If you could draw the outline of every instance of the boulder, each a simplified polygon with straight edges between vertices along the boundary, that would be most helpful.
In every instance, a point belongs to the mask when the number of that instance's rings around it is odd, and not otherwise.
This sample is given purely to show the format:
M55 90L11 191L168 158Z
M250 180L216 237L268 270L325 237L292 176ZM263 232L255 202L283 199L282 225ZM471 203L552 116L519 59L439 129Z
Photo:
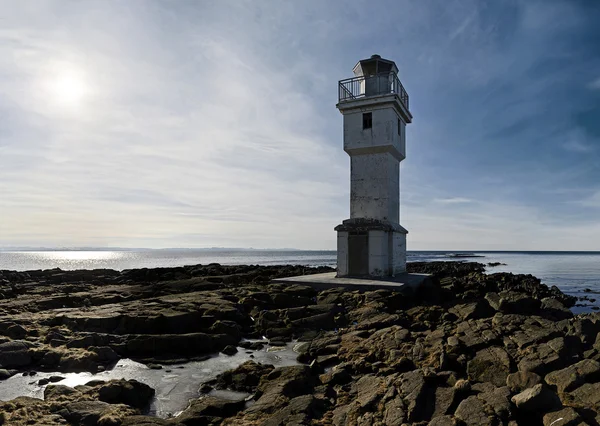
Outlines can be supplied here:
M238 352L237 348L233 345L228 345L221 351L223 354L231 356L236 354Z
M253 393L259 384L262 377L267 375L275 368L271 365L257 363L253 361L246 361L233 370L229 370L217 376L216 379L208 383L209 385L213 386L217 389L229 389L235 391Z
M561 402L557 395L551 390L542 384L538 384L533 387L529 388L518 394L512 397L511 401L521 410L529 414L542 415L548 412L561 408L562 406Z
M511 291L503 291L498 294L500 297L498 310L504 313L529 315L538 311L540 306L540 301L524 293Z
M553 371L545 376L545 381L550 385L556 386L557 391L561 393L570 391L587 382L591 382L600 381L600 363L590 359L585 359L561 370Z
M401 397L399 396L390 401L386 402L385 406L384 417L384 424L387 426L400 426L405 423L407 414L405 405Z
M541 300L541 309L547 314L558 320L572 318L573 314L569 308L564 305L561 301L553 297L547 297L542 299Z
M460 304L454 306L448 310L451 313L464 320L485 318L493 316L495 312L490 305L486 299L480 299L475 302L464 304Z
M16 370L14 370L0 369L0 380L5 380L11 377L15 374L16 374Z
M384 381L379 377L372 375L363 375L356 383L356 387L358 394L356 400L362 409L369 409L373 404L379 400L386 390L385 388Z
M564 396L565 404L578 408L593 409L591 410L600 411L600 383L585 383L573 391L565 395Z
M406 406L407 417L409 421L417 421L423 419L426 406L426 402L423 397L427 390L424 376L422 370L415 370L410 372L404 373L400 376L400 391Z
M467 426L494 426L498 424L498 420L491 416L487 413L483 402L475 396L470 396L461 402L458 406L455 412L455 417L461 421Z
M503 420L507 420L511 415L511 407L510 398L511 394L510 389L506 386L503 387L490 389L480 393L476 396L485 403L497 416Z
M108 382L98 388L98 400L114 404L125 404L135 408L143 409L149 405L155 393L154 389L149 386L134 379L128 380L121 379Z
M207 418L213 417L222 418L233 416L243 409L245 404L244 400L233 401L210 396L206 396L191 402L189 406L178 416L174 420L180 423L191 426L198 425L207 424Z
M16 340L3 343L0 343L0 367L4 368L23 367L31 364L32 360L29 350L30 344L24 341Z
M442 416L446 414L451 414L450 409L454 406L458 392L457 389L450 387L440 387L435 388L435 396L434 411L432 417Z
M453 416L448 415L444 415L444 416L435 417L429 422L427 426L456 426L456 423L457 424Z
M27 328L26 330L23 326L16 324L11 324L6 330L5 334L12 339L24 339L27 334Z
M319 417L323 411L324 403L312 395L303 395L291 399L285 407L278 411L270 415L266 421L262 423L262 426L276 426L299 425L309 424L311 418Z
M64 408L57 412L71 424L82 426L95 426L99 424L119 424L123 418L133 415L138 414L137 410L132 409L124 405L114 405L99 401L79 401L66 404Z
M584 425L582 418L579 415L573 408L568 407L562 409L558 411L554 411L546 414L543 418L543 426L577 426Z
M502 348L495 346L479 350L475 356L467 365L467 372L471 380L482 382L490 382L499 387L504 386L511 369L511 359L507 352Z
M176 426L181 425L181 423L175 422L171 419L168 420L150 416L136 415L124 418L120 426Z
M539 375L532 372L526 372L518 371L518 372L510 374L507 377L506 384L513 393L518 393L524 390L532 387L542 382L542 379Z
M77 389L63 385L48 385L44 390L44 400L49 401L72 401L76 395L77 396L81 394Z
M267 375L262 378L255 394L259 397L255 404L246 409L246 413L250 413L271 412L281 408L292 398L311 393L318 379L312 373L309 367L305 365L296 365L292 366L276 368Z

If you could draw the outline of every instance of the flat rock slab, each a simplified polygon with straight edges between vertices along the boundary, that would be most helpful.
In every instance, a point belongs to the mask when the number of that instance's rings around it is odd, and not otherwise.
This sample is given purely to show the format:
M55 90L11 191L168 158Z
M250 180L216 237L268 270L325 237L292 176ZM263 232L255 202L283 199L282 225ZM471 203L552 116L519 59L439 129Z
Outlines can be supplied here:
M385 289L395 291L414 291L421 286L425 286L431 282L431 275L427 274L406 273L391 277L376 278L372 277L367 278L337 277L337 272L330 272L319 274L305 275L275 279L271 282L282 284L297 284L309 286L319 291L339 287L355 290L371 291L381 289Z

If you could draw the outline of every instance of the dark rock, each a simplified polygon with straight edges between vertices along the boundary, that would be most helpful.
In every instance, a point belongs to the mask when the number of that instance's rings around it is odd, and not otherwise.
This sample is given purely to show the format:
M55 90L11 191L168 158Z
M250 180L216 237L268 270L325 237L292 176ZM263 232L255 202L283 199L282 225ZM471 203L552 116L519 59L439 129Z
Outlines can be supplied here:
M59 411L59 414L65 418L71 424L83 426L96 426L102 417L106 419L111 418L112 423L108 423L108 419L104 424L119 424L120 420L125 417L137 414L137 411L123 405L112 405L105 402L97 401L79 401L66 404L64 409Z
M542 299L541 300L541 309L555 318L559 320L565 319L574 317L569 308L564 305L561 301L555 298L551 297L547 297Z
M221 351L223 354L231 356L236 354L238 351L236 347L232 345L228 345Z
M511 398L511 401L521 410L527 413L534 414L541 416L550 411L562 408L562 405L560 400L556 394L542 384L538 384L533 387L527 389Z
M445 416L441 416L433 418L427 425L428 426L456 426L456 423L457 424L453 416L448 415L443 415Z
M16 324L12 324L6 329L5 334L12 339L24 339L27 334L27 328L26 330L23 326Z
M458 392L455 388L439 387L435 390L435 400L434 411L432 416L433 418L451 413L450 409L454 406Z
M259 398L256 403L246 410L247 413L272 412L277 409L281 408L292 398L311 393L317 380L308 366L304 365L293 366L276 368L267 375L262 378L257 390L257 395Z
M486 318L492 316L495 312L490 305L487 300L483 299L483 300L480 299L475 302L464 304L455 305L455 306L449 309L449 312L454 314L463 320Z
M480 399L475 396L470 396L459 404L454 414L456 418L460 420L467 426L495 426L498 424L497 420L487 414L484 403Z
M211 385L218 389L229 389L234 391L254 393L262 378L274 370L274 366L257 363L252 361L246 361L233 370L229 370L217 376L217 378L209 383Z
M5 380L11 377L15 374L16 374L16 370L14 370L0 369L0 380Z
M587 382L600 381L600 363L590 359L585 359L579 362L561 370L555 371L550 373L545 376L546 383L555 386L558 392L561 393L570 391Z
M576 408L591 409L597 412L600 411L600 383L586 383L571 392L563 396L565 404Z
M276 426L299 425L309 424L310 418L320 417L323 411L324 403L311 395L303 395L291 399L286 406L282 409L269 416L267 420L261 425L266 426Z
M491 408L496 416L503 420L509 419L512 414L511 411L511 403L510 399L511 393L510 389L506 386L502 387L487 390L478 394L477 397L485 403L487 407Z
M403 373L400 377L400 388L407 410L407 416L409 421L416 421L421 420L424 416L426 402L423 397L426 392L425 378L422 371L419 370L415 370L411 372Z
M240 343L239 346L245 349L256 350L260 350L264 348L264 343L262 342L254 342L246 341Z
M384 381L380 378L373 375L364 375L356 382L356 386L358 394L356 400L362 409L368 409L384 394L385 390Z
M527 294L511 291L504 291L499 293L500 298L499 305L499 310L504 313L515 314L531 314L537 312L540 307L540 302Z
M506 384L507 377L511 369L511 360L507 352L502 348L492 346L478 351L474 358L467 363L467 372L471 380L483 382L490 382L499 387Z
M98 400L114 404L125 404L135 408L141 409L147 407L150 403L155 393L154 389L149 386L134 379L128 380L122 380L111 381L98 388Z
M16 340L3 343L0 343L0 367L4 368L23 367L31 364L32 358L29 352L30 343L23 341Z
M507 377L506 384L513 393L518 393L524 390L532 387L542 382L542 378L538 375L534 373L530 372L524 372L520 371L515 373L509 374Z
M107 346L101 346L99 347L93 346L89 348L89 351L94 352L97 356L98 361L105 363L109 363L114 362L120 359L120 356L111 348Z
M207 423L205 418L210 417L226 418L234 415L244 408L245 402L244 400L235 401L227 400L210 396L206 396L191 402L189 406L178 416L174 420L187 426L202 425Z
M568 407L562 409L558 411L554 411L543 416L543 426L573 426L584 425L582 418L579 415L573 408Z
M124 418L120 426L174 426L181 425L181 423L175 423L172 418L168 420L149 416L136 415Z
M71 400L74 395L80 394L79 390L63 385L48 385L44 391L44 400L48 401L49 400Z

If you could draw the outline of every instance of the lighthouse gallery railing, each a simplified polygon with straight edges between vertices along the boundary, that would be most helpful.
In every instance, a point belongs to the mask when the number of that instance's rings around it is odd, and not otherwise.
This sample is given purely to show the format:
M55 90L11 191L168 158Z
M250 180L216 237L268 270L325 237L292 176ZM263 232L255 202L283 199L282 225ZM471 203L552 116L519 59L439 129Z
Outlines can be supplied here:
M408 111L409 104L409 97L396 74L393 72L367 76L361 76L339 81L339 102L349 101L370 96L374 96L388 94L397 94Z

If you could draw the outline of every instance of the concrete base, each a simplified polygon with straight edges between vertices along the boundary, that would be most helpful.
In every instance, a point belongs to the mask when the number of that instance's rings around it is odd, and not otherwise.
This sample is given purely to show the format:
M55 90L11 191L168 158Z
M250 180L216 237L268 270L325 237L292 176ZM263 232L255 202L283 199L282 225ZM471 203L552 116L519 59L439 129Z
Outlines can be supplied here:
M401 225L385 220L358 218L352 218L346 220L335 228L337 232L337 271L339 277L352 277L379 278L399 276L406 272L406 236L407 232Z
M341 287L351 290L374 291L372 290L384 289L403 292L408 291L416 291L417 288L425 286L431 283L431 275L427 274L403 273L394 277L376 278L364 278L338 277L336 272L273 279L272 283L306 285L320 291L332 288Z

